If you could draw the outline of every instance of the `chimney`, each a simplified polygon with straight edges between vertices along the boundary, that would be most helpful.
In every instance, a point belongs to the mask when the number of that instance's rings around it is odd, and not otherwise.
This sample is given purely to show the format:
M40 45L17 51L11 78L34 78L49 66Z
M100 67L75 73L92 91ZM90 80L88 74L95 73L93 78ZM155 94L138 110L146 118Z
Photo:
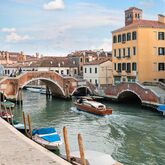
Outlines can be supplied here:
M165 16L161 14L159 14L158 17L158 22L163 23L165 24Z

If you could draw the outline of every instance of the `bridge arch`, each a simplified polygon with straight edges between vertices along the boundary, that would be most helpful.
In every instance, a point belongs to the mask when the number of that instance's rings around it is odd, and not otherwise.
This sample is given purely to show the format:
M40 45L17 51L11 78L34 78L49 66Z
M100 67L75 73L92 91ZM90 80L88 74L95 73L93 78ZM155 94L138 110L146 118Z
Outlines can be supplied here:
M80 93L83 95L85 95L92 94L92 93L91 89L87 86L82 86L75 88L71 94L72 96L77 94ZM82 91L82 92L81 93L81 91Z
M119 101L120 101L124 100L123 101L128 99L126 98L132 99L130 98L138 100L142 105L142 101L143 103L141 96L136 93L136 92L132 90L126 89L127 90L122 90L122 91L118 93L117 98Z
M55 95L53 96L57 95L63 97L65 97L65 93L63 89L58 83L58 82L51 79L39 77L37 78L33 78L25 82L24 83L24 84L19 87L22 88L28 84L29 83L33 81L40 80L44 82L46 86L47 85L48 86L52 93L52 95Z

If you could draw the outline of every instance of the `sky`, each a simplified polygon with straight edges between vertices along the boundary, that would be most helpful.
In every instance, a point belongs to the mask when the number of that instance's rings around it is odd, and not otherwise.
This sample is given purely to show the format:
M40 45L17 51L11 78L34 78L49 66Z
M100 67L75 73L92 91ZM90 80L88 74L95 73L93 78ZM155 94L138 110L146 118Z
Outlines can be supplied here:
M18 52L22 51L26 54L34 55L36 52L43 55L64 56L72 52L79 50L98 50L103 49L110 52L112 43L111 31L124 26L124 11L130 7L137 7L143 10L143 19L157 20L157 15L161 14L165 15L165 0L0 0L0 21L1 19L0 28L0 51L10 51Z

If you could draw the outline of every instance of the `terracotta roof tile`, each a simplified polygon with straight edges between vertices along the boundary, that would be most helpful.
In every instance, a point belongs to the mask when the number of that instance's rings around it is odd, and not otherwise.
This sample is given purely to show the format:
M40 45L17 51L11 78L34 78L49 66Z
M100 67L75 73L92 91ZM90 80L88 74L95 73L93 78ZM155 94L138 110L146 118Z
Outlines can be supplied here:
M112 31L112 33L121 31L126 30L133 28L141 27L145 27L160 28L165 28L165 23L162 23L158 21L148 20L137 20L139 21L135 21L135 22L131 24L116 30Z
M95 60L84 64L85 65L99 65L107 61L111 61L111 59L110 58L106 58L106 59Z

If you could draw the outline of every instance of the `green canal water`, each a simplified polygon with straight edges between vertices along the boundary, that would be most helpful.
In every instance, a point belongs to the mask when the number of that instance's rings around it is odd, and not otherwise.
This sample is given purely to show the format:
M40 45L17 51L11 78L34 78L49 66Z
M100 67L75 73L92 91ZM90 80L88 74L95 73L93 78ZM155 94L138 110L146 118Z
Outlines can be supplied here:
M56 99L47 99L45 95L24 91L24 98L23 107L16 107L15 112L14 110L15 119L22 121L22 109L26 114L30 113L33 128L40 127L44 127L51 126L55 127L61 136L62 137L62 132L63 126L67 126L68 135L70 146L71 151L78 151L77 133L81 133L82 137L83 137L84 147L86 149L94 150L110 154L112 154L113 158L121 162L126 165L165 165L165 117L162 117L159 113L143 108L139 105L131 104L118 104L107 102L105 104L113 109L113 114L109 116L101 117L86 113L77 111L74 106L73 101L67 101ZM65 153L64 144L60 148L61 153Z

